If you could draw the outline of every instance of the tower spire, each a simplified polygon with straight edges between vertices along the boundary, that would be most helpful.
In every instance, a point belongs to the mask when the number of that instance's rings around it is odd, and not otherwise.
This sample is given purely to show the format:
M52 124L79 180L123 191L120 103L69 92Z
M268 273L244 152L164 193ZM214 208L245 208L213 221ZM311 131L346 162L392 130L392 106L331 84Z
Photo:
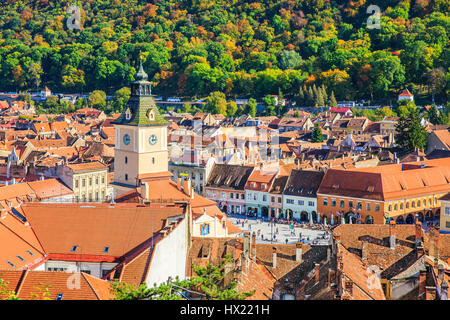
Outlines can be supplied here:
M147 74L144 70L142 62L142 56L140 53L139 58L139 68L138 72L134 75L135 81L145 81L148 79L148 75Z

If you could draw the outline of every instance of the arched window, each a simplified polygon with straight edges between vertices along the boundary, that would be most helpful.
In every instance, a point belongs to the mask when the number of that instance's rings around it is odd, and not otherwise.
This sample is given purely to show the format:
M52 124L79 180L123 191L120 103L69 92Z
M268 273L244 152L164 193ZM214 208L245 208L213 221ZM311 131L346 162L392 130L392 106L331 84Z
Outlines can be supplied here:
M392 206L390 204L388 207L388 211L391 211L392 210Z
M398 206L396 203L394 206L394 210L397 211L398 210Z
M409 209L409 202L406 202L406 209Z

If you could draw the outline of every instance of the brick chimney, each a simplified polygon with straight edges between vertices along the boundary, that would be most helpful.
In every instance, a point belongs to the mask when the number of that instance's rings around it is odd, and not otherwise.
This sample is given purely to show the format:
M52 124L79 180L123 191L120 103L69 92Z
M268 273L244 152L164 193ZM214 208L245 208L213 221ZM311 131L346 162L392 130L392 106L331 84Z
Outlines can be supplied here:
M423 269L425 270L420 270L419 275L419 298L425 295L426 278L427 274L427 270Z
M439 227L435 227L434 229L434 233L435 249L435 254L437 259L439 259L439 244L440 232Z
M353 297L353 282L351 280L347 280L345 283L345 289L351 297L352 295Z
M296 245L296 262L300 262L301 264L302 260L302 242L297 242Z
M363 241L362 246L362 261L365 263L367 263L368 259L368 247L369 243L367 241Z
M423 241L422 236L423 238L422 229L422 225L420 221L416 221L415 228L415 238L416 246L417 248L422 241Z
M177 186L178 190L181 190L181 180L182 180L179 176L177 179Z
M275 247L273 247L273 258L272 267L275 269L277 266L277 248Z
M320 278L320 264L316 263L315 264L315 283L318 283Z
M444 266L441 264L439 264L437 270L438 268L438 279L441 281L445 280L444 279Z
M341 242L341 240L339 239L341 239L340 235L335 235L334 238L335 245L333 247L333 254L335 255L337 254L338 246Z
M147 182L143 182L141 186L141 196L144 202L148 202L149 200L149 184Z
M391 220L390 222L389 229L389 235L390 233L389 240L389 244L391 249L395 249L396 247L396 225L395 221Z
M246 256L248 256L250 253L250 232L244 232L243 245L243 251Z
M436 287L428 286L426 286L425 289L425 296L426 300L436 300Z
M256 234L254 231L252 234L251 251L251 258L254 260L252 261L256 261Z
M424 255L424 249L421 241L419 244L418 243L416 249L417 255L417 259L418 259Z

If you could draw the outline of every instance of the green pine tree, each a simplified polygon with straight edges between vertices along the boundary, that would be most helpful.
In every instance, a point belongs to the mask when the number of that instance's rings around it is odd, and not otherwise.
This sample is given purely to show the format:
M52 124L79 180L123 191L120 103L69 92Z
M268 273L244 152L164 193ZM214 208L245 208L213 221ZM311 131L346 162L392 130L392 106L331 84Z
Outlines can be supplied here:
M323 107L325 105L324 100L321 89L319 89L317 93L316 100L315 98L315 103L316 107Z
M314 128L312 132L312 136L311 141L314 142L323 142L324 138L322 134L322 131L318 123L315 123Z
M337 106L337 102L334 95L334 91L332 91L328 101L329 107L335 107Z
M403 115L400 117L396 127L397 134L396 137L396 142L398 146L405 150L410 152L417 148L423 150L426 148L428 134L424 127L420 123L421 119L420 116L419 111L416 107L416 109L411 111L408 115Z
M320 88L323 98L324 102L326 103L328 100L328 94L327 94L325 86L322 83L322 86Z

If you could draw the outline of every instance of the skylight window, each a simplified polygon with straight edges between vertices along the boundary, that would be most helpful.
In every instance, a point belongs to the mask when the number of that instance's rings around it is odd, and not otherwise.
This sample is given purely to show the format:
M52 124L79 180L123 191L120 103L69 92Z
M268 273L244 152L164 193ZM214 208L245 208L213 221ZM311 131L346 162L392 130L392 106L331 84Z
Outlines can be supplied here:
M25 259L18 255L16 257L20 259L20 260L24 262L25 260Z
M104 248L104 253L108 253L110 248L111 247L107 246Z
M27 250L26 251L29 255L34 256L34 255L31 251Z
M11 262L7 260L7 263L13 267L14 268L16 268L16 266Z
M58 293L56 299L56 301L62 300L63 297L63 293Z
M76 245L72 247L71 251L74 252L77 250L78 246Z

